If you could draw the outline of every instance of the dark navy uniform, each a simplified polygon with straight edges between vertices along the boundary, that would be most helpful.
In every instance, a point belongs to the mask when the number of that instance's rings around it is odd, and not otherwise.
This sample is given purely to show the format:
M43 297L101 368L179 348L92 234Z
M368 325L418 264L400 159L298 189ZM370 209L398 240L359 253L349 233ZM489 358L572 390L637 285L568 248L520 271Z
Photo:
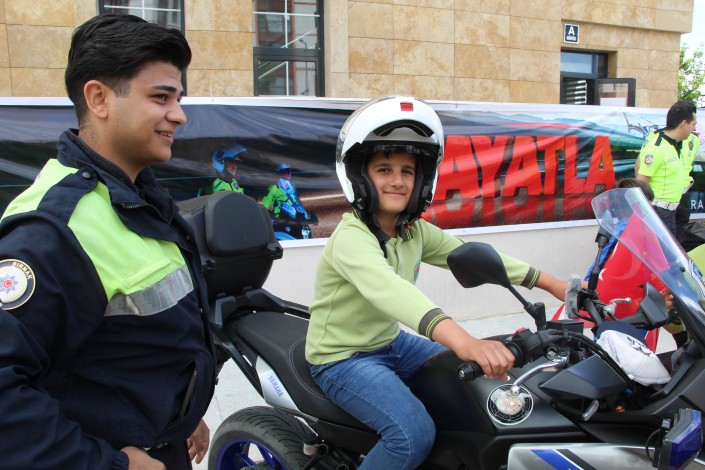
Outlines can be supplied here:
M127 468L127 456L118 450L128 445L156 450L172 447L186 453L184 441L191 435L206 411L213 392L215 379L213 350L207 324L207 297L198 254L190 229L149 168L142 171L133 184L124 172L92 151L70 130L60 137L58 158L49 161L33 185L10 204L0 224L0 297L4 311L0 311L0 452L3 468Z

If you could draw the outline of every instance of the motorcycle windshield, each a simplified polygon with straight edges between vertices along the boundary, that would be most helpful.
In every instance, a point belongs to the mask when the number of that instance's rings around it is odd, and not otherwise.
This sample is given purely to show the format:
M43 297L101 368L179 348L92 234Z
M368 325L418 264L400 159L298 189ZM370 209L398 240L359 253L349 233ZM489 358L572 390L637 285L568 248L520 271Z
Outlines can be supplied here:
M620 243L628 249L687 307L688 312L680 312L682 316L690 316L700 332L705 326L705 285L701 272L680 246L660 219L640 189L636 188L609 190L595 197L592 202L593 211L601 228L612 236L616 237Z

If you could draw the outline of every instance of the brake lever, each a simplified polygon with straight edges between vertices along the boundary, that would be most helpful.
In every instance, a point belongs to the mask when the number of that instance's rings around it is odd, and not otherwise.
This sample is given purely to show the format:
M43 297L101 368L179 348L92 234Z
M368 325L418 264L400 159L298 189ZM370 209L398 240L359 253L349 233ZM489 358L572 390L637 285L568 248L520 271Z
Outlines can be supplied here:
M564 367L568 361L568 355L563 355L555 354L549 357L549 362L536 366L518 377L512 386L510 392L516 395L520 392L520 387L524 382L537 373L542 371L549 372L556 372Z

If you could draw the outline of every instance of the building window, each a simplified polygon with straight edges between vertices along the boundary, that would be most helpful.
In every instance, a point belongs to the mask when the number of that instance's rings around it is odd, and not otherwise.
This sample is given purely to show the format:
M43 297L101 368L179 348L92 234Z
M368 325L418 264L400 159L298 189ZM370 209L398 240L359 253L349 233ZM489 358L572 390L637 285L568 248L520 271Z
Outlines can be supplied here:
M595 104L595 80L601 78L607 78L607 54L584 52L562 51L561 56L560 70L561 74L561 104L580 104L584 105Z
M324 96L322 35L322 14L323 0L253 0L254 47L255 95L275 95Z
M178 29L183 32L184 28L183 4L182 0L99 0L100 13L119 13L129 14L140 17L152 23L158 24L164 27Z
M635 96L636 80L632 78L608 78L608 54L589 52L561 51L561 75L560 104L627 106L635 107Z
M143 18L149 22L157 24L167 28L177 29L183 32L185 31L184 21L183 6L182 0L99 0L99 13L129 14ZM182 84L185 94L187 91L187 73L182 73Z

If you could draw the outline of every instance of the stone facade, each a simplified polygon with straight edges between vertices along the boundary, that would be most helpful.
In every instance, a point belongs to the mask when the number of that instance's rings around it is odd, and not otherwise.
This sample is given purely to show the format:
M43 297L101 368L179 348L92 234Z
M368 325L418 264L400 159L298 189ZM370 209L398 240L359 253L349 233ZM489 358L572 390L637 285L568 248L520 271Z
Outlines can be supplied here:
M691 31L693 0L372 0L368 1L324 0L324 60L326 96L367 98L390 93L409 93L426 99L509 102L559 103L561 50L607 52L610 78L636 78L636 105L643 107L669 107L676 99L681 34ZM0 96L64 96L63 73L72 29L97 13L96 0L54 0L50 1L0 0ZM252 0L201 0L184 2L186 33L195 55L188 73L188 91L190 96L250 96L254 93ZM563 23L580 24L580 44L563 44Z

